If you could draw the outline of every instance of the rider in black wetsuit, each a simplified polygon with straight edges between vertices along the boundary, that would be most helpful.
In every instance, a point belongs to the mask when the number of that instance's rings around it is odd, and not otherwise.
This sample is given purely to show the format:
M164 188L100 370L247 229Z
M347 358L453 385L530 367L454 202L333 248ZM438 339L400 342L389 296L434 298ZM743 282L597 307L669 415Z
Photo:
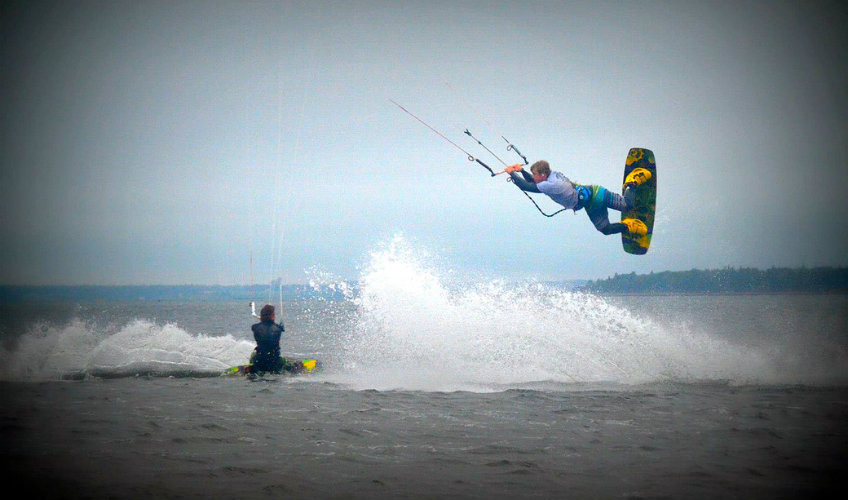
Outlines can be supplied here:
M285 330L282 323L275 323L276 316L274 306L265 304L260 313L260 322L251 326L257 345L251 357L251 365L250 372L255 373L259 372L280 373L284 370L291 371L292 365L280 356L280 339Z

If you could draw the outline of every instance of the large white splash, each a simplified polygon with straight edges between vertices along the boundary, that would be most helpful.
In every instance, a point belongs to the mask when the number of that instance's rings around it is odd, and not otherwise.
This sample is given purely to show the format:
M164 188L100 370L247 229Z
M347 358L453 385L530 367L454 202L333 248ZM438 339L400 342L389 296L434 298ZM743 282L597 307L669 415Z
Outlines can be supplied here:
M219 373L236 361L247 360L253 345L249 342L228 336L217 337L190 334L173 324L158 325L146 320L134 320L114 333L104 334L102 328L77 319L64 326L36 325L20 337L12 350L0 349L0 378L7 380L47 380L86 375L122 376L153 373L162 375L192 373Z
M334 382L353 389L450 391L459 390L486 391L520 387L615 387L668 381L773 384L827 384L848 382L848 350L840 334L820 335L791 321L748 318L745 310L730 323L731 334L717 334L684 311L629 310L597 296L567 291L542 283L460 278L427 252L398 236L373 252L355 287L314 271L313 286L334 292L298 304L289 313L283 353L319 358L324 363L325 373L311 380ZM39 380L92 375L100 376L214 374L247 360L254 346L247 334L239 338L191 333L172 323L163 324L147 319L125 320L104 326L80 318L63 325L36 324L0 348L0 380ZM666 319L678 313L684 315L673 324ZM121 317L134 317L131 304Z
M361 388L387 389L394 388L430 390L486 390L539 382L636 384L664 380L751 380L763 377L766 361L756 353L742 352L724 341L682 331L667 332L647 317L613 306L597 296L560 290L540 283L512 284L494 281L457 285L437 270L439 266L426 253L399 236L375 252L362 274L355 302L357 316L344 340L345 382Z

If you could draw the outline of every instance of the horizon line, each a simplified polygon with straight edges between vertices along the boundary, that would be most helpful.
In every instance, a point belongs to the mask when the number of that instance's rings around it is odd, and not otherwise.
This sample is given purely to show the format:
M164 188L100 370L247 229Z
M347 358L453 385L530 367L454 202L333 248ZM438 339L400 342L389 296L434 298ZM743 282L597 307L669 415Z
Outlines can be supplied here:
M509 282L536 281L544 283L605 280L617 275L628 274L646 275L669 272L673 273L695 271L752 270L762 271L775 270L815 270L819 269L842 270L848 269L848 265L822 265L810 266L802 265L793 267L785 266L773 266L766 268L727 265L723 267L707 268L693 268L682 270L666 270L658 271L654 270L638 273L634 271L624 273L616 272L605 277L589 278L569 278L547 279L542 280L525 278L519 279L504 279ZM202 284L192 283L170 284L157 283L141 284L48 284L22 284L0 283L0 288L47 288L51 287L58 288L93 288L98 287L102 288L137 287L207 287L232 288L236 287L249 288L267 288L272 283L250 284L235 283L231 284ZM310 283L283 283L282 286L298 286L311 287ZM346 283L355 283L360 280L340 280Z

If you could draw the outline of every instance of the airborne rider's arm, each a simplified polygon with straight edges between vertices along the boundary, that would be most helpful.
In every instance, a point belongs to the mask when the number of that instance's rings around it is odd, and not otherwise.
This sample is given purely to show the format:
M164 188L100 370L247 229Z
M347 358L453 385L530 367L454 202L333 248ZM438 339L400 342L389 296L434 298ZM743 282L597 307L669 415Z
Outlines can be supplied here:
M517 172L510 172L510 176L515 185L524 191L537 193L541 193L540 192L535 183L532 176L528 173L522 169L519 176Z

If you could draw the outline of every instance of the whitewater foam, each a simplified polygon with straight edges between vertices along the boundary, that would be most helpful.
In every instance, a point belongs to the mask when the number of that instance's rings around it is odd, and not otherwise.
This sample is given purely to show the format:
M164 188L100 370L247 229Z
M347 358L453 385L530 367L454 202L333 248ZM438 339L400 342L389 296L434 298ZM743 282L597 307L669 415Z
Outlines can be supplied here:
M153 373L163 375L186 373L220 372L232 364L232 360L246 360L254 346L249 341L234 339L231 335L219 336L193 335L172 324L158 325L148 320L136 319L111 334L105 329L76 318L65 326L36 325L19 338L14 348L0 351L2 367L0 378L7 380L46 380L73 377L82 374L116 376Z
M561 289L538 282L510 283L502 280L462 279L425 250L398 236L373 251L355 286L316 272L312 285L332 288L334 299L321 294L317 298L285 306L290 307L283 350L286 355L316 357L325 364L321 379L355 389L449 391L497 391L505 388L580 387L589 384L613 386L666 382L716 382L738 384L813 384L844 383L848 378L848 350L838 329L844 324L844 310L815 323L819 310L807 315L809 327L802 331L789 310L788 319L776 321L771 313L756 314L759 302L744 301L728 322L719 317L730 309L727 304L710 302L714 309L695 309L674 301L653 300L651 308L632 310L603 297ZM107 326L77 317L63 325L36 324L0 349L0 378L7 380L40 380L82 375L123 376L138 374L216 374L230 366L246 362L254 346L247 328L251 321L246 309L242 336L194 334L175 324L134 317L133 304L122 305L121 318L105 319L100 308L91 313ZM206 316L223 309L232 315L232 303L217 309L208 304L194 313ZM772 298L764 298L768 304L785 304ZM233 320L231 328L240 329L241 321ZM817 328L836 332L817 335ZM710 327L703 319L717 317Z
M608 382L620 384L636 384L664 380L749 380L762 375L764 359L750 352L740 355L736 348L720 340L681 331L669 332L645 317L612 305L597 296L560 290L540 283L509 284L499 280L458 286L442 279L428 255L397 236L389 244L372 253L371 260L362 275L356 304L356 319L344 341L346 381L359 387L380 389L475 390L545 381L568 383Z

